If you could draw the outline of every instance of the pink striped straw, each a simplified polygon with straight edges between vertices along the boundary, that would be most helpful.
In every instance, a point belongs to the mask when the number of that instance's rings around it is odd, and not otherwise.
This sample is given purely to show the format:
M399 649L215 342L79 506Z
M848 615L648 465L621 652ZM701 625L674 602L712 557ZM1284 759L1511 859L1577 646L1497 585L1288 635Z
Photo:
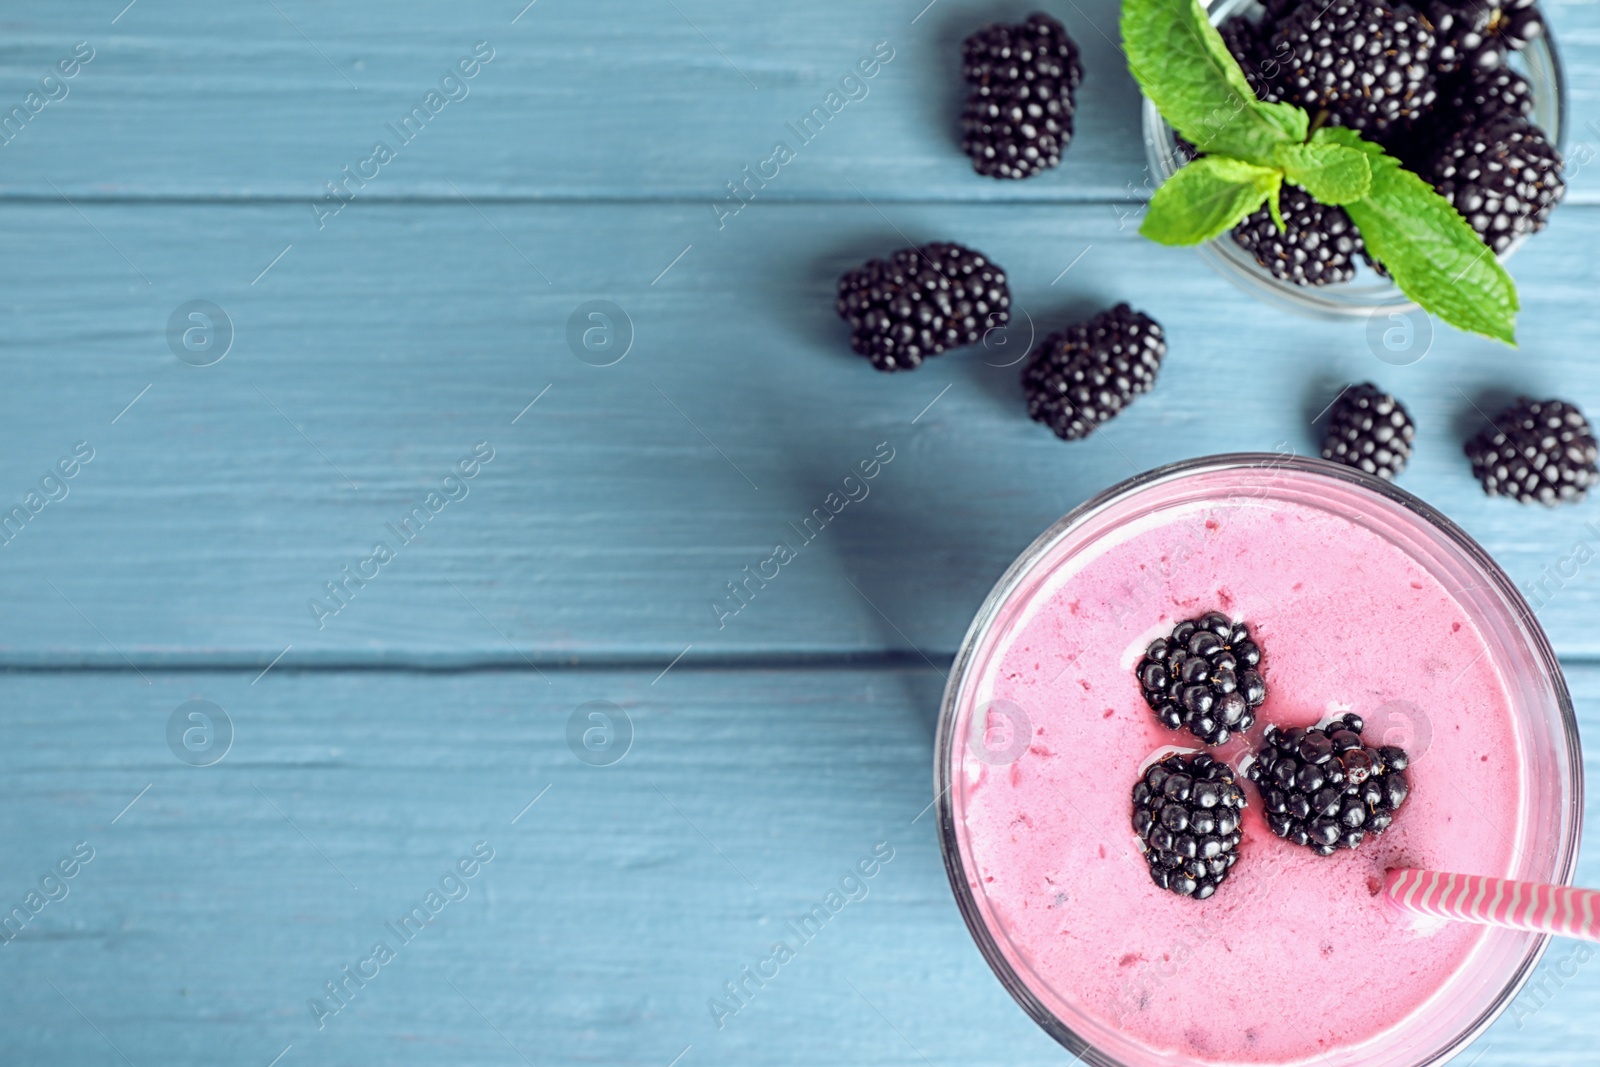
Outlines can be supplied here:
M1600 891L1487 877L1402 868L1388 870L1384 887L1390 901L1405 911L1423 915L1527 931L1600 941Z

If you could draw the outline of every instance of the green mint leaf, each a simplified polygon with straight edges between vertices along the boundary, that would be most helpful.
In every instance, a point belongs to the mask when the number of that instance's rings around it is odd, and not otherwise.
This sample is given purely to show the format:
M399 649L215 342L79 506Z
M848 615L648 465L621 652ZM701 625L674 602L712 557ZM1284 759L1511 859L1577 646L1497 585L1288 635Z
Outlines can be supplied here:
M1321 143L1334 143L1362 151L1370 156L1384 155L1383 147L1366 140L1356 131L1345 127L1333 126L1324 126L1319 128L1312 139Z
M1418 176L1402 168L1398 161L1354 132L1342 129L1321 130L1318 137L1366 152L1371 169L1371 186L1365 198L1345 206L1372 256L1385 267L1405 295L1426 310L1457 327L1514 345L1515 314L1519 307L1515 284L1492 252L1454 207Z
M1244 99L1254 101L1256 96L1239 64L1211 22L1205 6L1200 0L1160 0L1162 6L1171 11L1181 23L1186 23L1204 51L1205 57L1220 73L1227 86Z
M1361 199L1368 194L1371 183L1371 166L1366 152L1320 137L1323 132L1319 130L1319 138L1308 144L1288 144L1278 146L1274 157L1284 171L1286 180L1303 188L1315 199L1324 204L1345 205Z
M1207 156L1196 160L1179 170L1156 190L1139 233L1164 245L1191 245L1203 243L1224 233L1257 209L1270 197L1275 200L1282 178L1282 171L1220 156Z
M1285 141L1298 143L1306 141L1309 136L1309 118L1307 112L1298 106L1282 102L1274 103L1258 102L1254 107L1260 115L1279 129Z
M1284 234L1288 229L1281 213L1280 195L1281 189L1281 187L1266 198L1270 216L1279 234Z
M1287 140L1304 140L1307 122L1302 111L1289 105L1269 105L1259 102L1244 75L1197 0L1123 0L1121 19L1124 49L1133 75L1169 124L1203 152L1231 156L1262 165L1271 165L1273 148Z

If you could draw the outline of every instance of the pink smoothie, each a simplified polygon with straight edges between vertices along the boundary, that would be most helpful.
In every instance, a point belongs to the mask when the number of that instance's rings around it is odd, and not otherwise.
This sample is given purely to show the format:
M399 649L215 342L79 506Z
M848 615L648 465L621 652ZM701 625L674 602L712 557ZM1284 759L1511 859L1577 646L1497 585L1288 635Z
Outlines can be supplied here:
M1149 1049L1211 1064L1320 1062L1322 1054L1382 1038L1426 1005L1474 954L1483 935L1472 926L1403 917L1374 893L1386 868L1398 865L1506 876L1525 818L1523 773L1510 697L1485 637L1453 590L1382 533L1305 501L1245 497L1185 505L1118 528L1057 567L1020 611L1002 613L999 634L974 669L971 691L977 702L1012 701L1028 718L1032 743L1010 765L977 759L966 744L957 745L950 810L966 855L964 870L1000 948L1045 1007L1058 1017L1085 1016ZM1213 608L1248 623L1263 652L1268 694L1247 740L1212 751L1238 768L1266 724L1312 725L1349 710L1366 718L1368 744L1399 743L1411 749L1410 795L1388 832L1326 859L1273 836L1263 822L1259 792L1240 775L1248 800L1238 863L1213 899L1195 902L1154 885L1130 825L1130 788L1155 753L1200 748L1193 736L1163 729L1142 700L1132 668L1151 639ZM1003 718L990 712L990 729L1004 730Z

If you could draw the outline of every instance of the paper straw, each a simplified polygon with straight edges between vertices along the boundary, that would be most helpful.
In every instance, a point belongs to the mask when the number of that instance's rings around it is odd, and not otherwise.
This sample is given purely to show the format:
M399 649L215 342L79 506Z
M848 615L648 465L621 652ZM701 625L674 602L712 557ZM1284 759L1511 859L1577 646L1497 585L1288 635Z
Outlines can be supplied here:
M1384 886L1389 900L1400 908L1416 914L1600 942L1600 891L1479 876L1402 868L1388 870Z

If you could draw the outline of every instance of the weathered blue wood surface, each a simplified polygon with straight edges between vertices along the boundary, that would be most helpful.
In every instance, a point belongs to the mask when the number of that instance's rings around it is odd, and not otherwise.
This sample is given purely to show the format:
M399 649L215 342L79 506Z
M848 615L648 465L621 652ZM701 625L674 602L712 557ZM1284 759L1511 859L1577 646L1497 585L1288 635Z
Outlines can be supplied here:
M13 663L123 663L128 651L153 660L264 663L293 644L292 661L592 661L695 655L873 652L886 642L883 615L928 655L948 655L972 606L1021 544L1080 499L1137 467L1232 448L1314 448L1307 418L1349 377L1375 377L1404 396L1424 424L1408 486L1458 517L1524 582L1571 551L1571 513L1544 515L1483 499L1456 454L1486 390L1560 391L1599 407L1589 394L1591 252L1599 223L1578 203L1518 256L1526 359L1444 332L1422 363L1388 368L1369 353L1365 323L1324 326L1264 308L1178 253L1135 238L1138 201L1100 184L1099 204L958 206L893 202L858 167L913 155L864 118L861 141L822 140L810 157L852 173L795 187L826 204L757 201L723 224L701 199L668 183L665 163L621 167L636 203L539 203L562 193L531 178L555 158L591 187L612 170L566 156L548 143L472 129L477 150L516 152L525 203L376 203L429 188L386 183L415 157L454 174L462 194L487 171L467 150L418 138L359 199L319 229L304 187L288 203L226 205L96 203L130 193L84 172L131 174L140 151L157 151L168 193L181 200L195 171L230 162L255 176L322 173L288 150L359 95L269 6L195 18L192 11L137 5L105 27L108 48L125 38L143 64L111 50L67 83L4 150L7 176L58 168L49 183L0 208L14 255L5 285L8 419L0 426L0 474L15 501L78 439L98 448L98 465L0 555L33 611L0 624L0 654ZM961 354L885 379L843 351L831 282L846 266L899 240L959 237L990 252L1011 274L1028 315L1006 350ZM1094 442L1065 447L1023 418L1011 359L1025 332L1058 327L1086 307L1126 297L1158 315L1174 335L1163 386ZM584 108L550 53L609 54L585 27L628 21L548 0L508 30L548 19L532 41L497 52L470 85L510 69L521 121L540 116L569 155L655 142L615 131L662 94L620 92ZM466 450L489 439L501 457L464 502L320 629L306 605ZM727 589L881 440L905 458L830 532L732 621ZM164 336L168 316L197 297L221 304L235 321L236 349L213 368L174 360ZM631 317L635 347L619 365L596 369L573 358L567 320L584 301L608 299ZM360 41L422 63L456 12L416 6L375 18L347 8L334 37L380 20L387 28ZM907 176L959 182L963 193L919 187L921 199L990 196L1005 184L977 180L927 115L910 126L927 155ZM1557 647L1571 655L1600 655L1592 624L1597 587L1581 571L1544 610ZM681 145L666 154L710 173L717 140L750 104L654 122L648 129ZM1575 140L1593 115L1582 60L1595 8L1552 10L1571 69ZM1117 109L1085 98L1084 128L1067 161L1113 158L1137 140L1127 121L1099 131L1091 123ZM172 58L208 40L234 80L235 122L205 112L228 95L194 80L208 61ZM816 10L795 57L846 41L842 31L866 16ZM713 49L654 48L689 74L742 81ZM72 45L31 24L15 69L49 68ZM938 48L897 58L926 82L943 69ZM669 3L643 22L671 40L687 25ZM97 100L120 116L59 143ZM941 3L910 29L977 17ZM34 18L89 24L87 9L37 8ZM91 78L106 73L152 87L99 91ZM425 133L478 105L515 106L469 95ZM258 14L302 46L291 62ZM291 88L312 78L317 106L301 105ZM270 159L213 142L268 143ZM1124 77L1104 57L1087 59L1108 81ZM513 427L512 417L547 385L551 391Z
M120 3L20 0L7 8L0 101L8 108L80 40L96 51L63 100L47 105L5 154L0 190L41 197L171 198L314 198L385 139L399 152L360 196L382 198L686 199L704 207L786 141L797 155L759 195L769 199L856 199L851 183L876 200L1100 201L1128 196L1143 184L1145 155L1137 130L1137 89L1122 63L1114 0L1029 3L1024 0L905 0L740 6L720 0L552 0L473 3L316 4L303 0L217 5L139 1L113 25ZM974 176L953 132L960 107L959 44L976 26L998 18L1018 18L1040 6L1059 16L1080 46L1086 71L1077 136L1058 171L1027 182L1001 183ZM1571 139L1600 149L1600 134L1585 125L1600 118L1600 12L1583 0L1545 3L1565 61L1573 112ZM387 133L481 40L495 57L403 148ZM881 40L894 57L861 87L839 92L845 104L808 145L785 128L820 106ZM1576 180L1580 199L1600 197L1593 166Z
M7 1063L120 1064L112 1043L135 1064L265 1063L291 1044L282 1064L516 1064L509 1042L534 1063L666 1064L689 1045L683 1064L1063 1064L1070 1059L1024 1017L986 970L948 893L928 806L934 708L943 679L932 669L684 671L559 671L548 685L531 672L271 672L252 687L249 674L151 671L14 675L0 743L0 792L9 907L80 840L95 856L15 941L0 946L0 1059ZM1482 1065L1587 1064L1600 1000L1599 964L1570 962L1485 1037ZM706 1003L756 960L880 841L894 858L720 1030ZM182 766L167 749L161 731L174 706L199 697L226 708L237 732L231 754L210 768ZM633 722L632 751L611 767L580 765L564 740L571 709L592 699L614 702ZM495 851L467 892L404 946L387 930L480 840ZM307 1003L380 940L398 955L320 1028ZM1600 670L1572 673L1586 729L1600 728ZM1600 885L1600 852L1587 850L1579 877ZM1566 962L1577 943L1556 941L1546 961Z
M0 503L18 500L80 439L97 457L0 554L0 571L29 610L0 620L0 653L11 663L225 662L260 668L291 643L288 663L670 660L691 643L690 661L731 655L870 654L887 647L948 657L994 578L1039 531L1085 497L1150 465L1214 451L1317 448L1309 421L1349 379L1376 378L1408 401L1421 426L1416 458L1401 482L1474 532L1521 582L1566 556L1593 508L1543 511L1483 497L1459 451L1496 389L1563 395L1600 412L1590 320L1600 211L1568 206L1513 261L1524 290L1520 353L1441 329L1420 363L1391 367L1371 354L1367 323L1321 323L1262 306L1183 252L1145 242L1107 206L753 205L719 236L696 205L486 205L356 206L319 236L296 205L82 205L86 216L153 281L149 286L70 206L39 203L0 208L9 238L6 418L0 425ZM849 352L831 301L836 275L868 254L897 247L896 233L970 240L1011 271L1024 316L989 348L947 354L913 374L881 375ZM1151 311L1172 336L1160 386L1090 441L1064 444L1025 416L1015 361L1029 336L1121 298ZM849 506L735 616L727 582L740 582L832 492L885 441L895 457ZM174 307L197 297L227 308L237 335L228 357L202 369L175 360L163 334ZM1567 655L1600 655L1600 570L1579 569L1543 611L1557 645ZM614 301L633 321L633 350L612 367L589 366L567 347L568 317L592 299ZM419 505L478 440L496 455L409 547L385 529ZM400 553L334 617L314 617L307 604L384 540ZM287 243L295 247L254 286L250 282Z
M1594 163L1577 163L1570 201L1512 263L1524 297L1519 354L1441 330L1421 362L1395 367L1375 357L1365 323L1323 324L1263 307L1196 263L1135 237L1143 169L1136 94L1113 46L1113 3L1049 4L1079 40L1088 70L1077 137L1059 171L1016 185L975 178L952 138L956 42L977 23L1030 9L968 0L748 8L707 0L539 0L536 4L28 3L10 5L0 31L0 118L85 41L94 56L0 148L0 514L36 491L57 495L1 547L0 668L10 668L0 729L0 905L13 906L80 840L96 855L14 942L0 944L0 1062L112 1064L575 1063L1062 1063L1066 1058L1004 997L960 926L925 815L939 675L991 581L1040 528L1135 469L1211 451L1315 447L1310 421L1345 380L1375 378L1409 402L1423 435L1403 484L1461 521L1524 583L1558 567L1600 512L1528 510L1481 496L1458 451L1495 393L1559 393L1600 414L1592 325L1600 215ZM838 273L909 238L965 240L1005 265L1024 317L986 350L949 355L914 375L879 376L848 353L830 303ZM1031 336L1122 298L1155 313L1173 339L1160 387L1091 441L1067 446L1024 418L1014 365ZM1593 1054L1600 986L1590 967L1523 1000L1483 1043L1481 1064L1584 1063ZM897 850L871 891L720 1031L705 1003L879 840ZM306 1004L481 839L497 856L447 910L320 1031ZM1600 577L1580 568L1540 610L1571 671L1586 729L1600 724ZM746 208L725 218L727 189L882 40L894 56ZM494 56L336 216L318 198L481 40ZM1568 70L1574 160L1600 149L1600 7L1547 4ZM855 502L735 615L725 587L768 556L861 462L893 453ZM185 767L164 740L169 715L189 698L226 707L238 736L215 767ZM574 708L612 700L632 717L635 748L615 767L584 766L564 740ZM223 307L235 332L227 357L200 368L175 357L168 319L193 299ZM595 299L623 308L634 342L620 363L574 354L568 320ZM307 605L379 541L398 553L320 624ZM386 525L463 484L418 539L404 544ZM40 480L82 441L94 456L62 484ZM469 482L443 482L479 441L494 453ZM1600 885L1593 849L1579 876Z

